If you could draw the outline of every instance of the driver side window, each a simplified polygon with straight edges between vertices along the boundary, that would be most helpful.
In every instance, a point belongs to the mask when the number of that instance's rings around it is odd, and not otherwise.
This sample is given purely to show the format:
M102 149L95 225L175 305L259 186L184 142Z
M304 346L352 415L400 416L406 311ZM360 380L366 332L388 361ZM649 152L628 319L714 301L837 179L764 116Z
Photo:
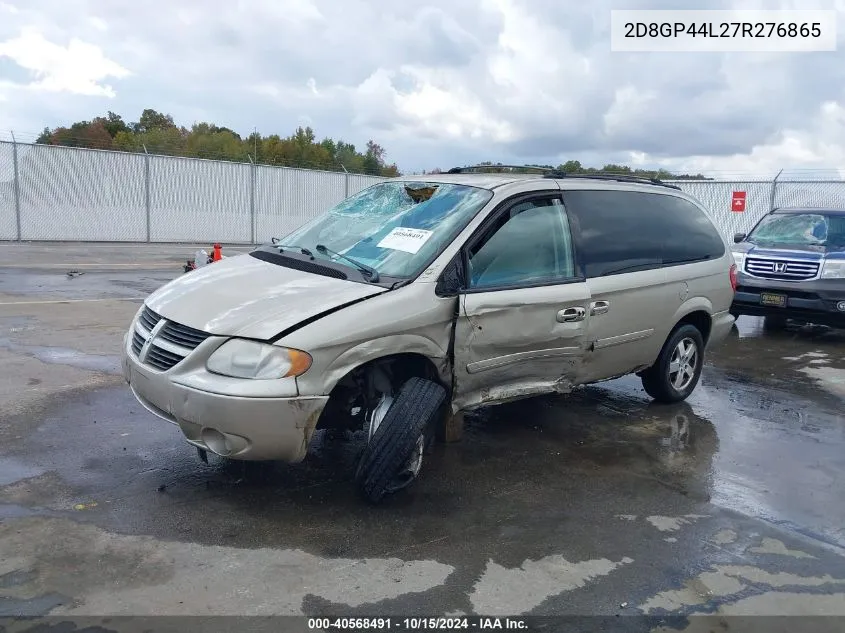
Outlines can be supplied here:
M469 289L516 287L545 282L563 281L575 277L575 267L570 230L566 214L560 198L540 198L516 204L498 218L495 225L483 240L471 248L469 254Z

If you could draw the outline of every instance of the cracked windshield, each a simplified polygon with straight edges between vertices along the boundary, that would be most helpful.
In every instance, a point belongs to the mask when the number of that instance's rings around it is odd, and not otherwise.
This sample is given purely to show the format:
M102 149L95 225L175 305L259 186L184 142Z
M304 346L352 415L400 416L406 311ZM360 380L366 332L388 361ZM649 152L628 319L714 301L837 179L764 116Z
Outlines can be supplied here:
M845 217L818 213L807 213L805 214L773 215L765 218L749 237L749 241L757 243L780 244L796 244L818 245L833 244L845 246Z
M374 269L383 275L393 277L413 277L446 244L455 233L463 228L493 195L489 190L463 185L427 182L389 182L371 186L343 201L322 216L286 237L283 241L310 249L323 245ZM344 259L326 255L339 263L344 263Z

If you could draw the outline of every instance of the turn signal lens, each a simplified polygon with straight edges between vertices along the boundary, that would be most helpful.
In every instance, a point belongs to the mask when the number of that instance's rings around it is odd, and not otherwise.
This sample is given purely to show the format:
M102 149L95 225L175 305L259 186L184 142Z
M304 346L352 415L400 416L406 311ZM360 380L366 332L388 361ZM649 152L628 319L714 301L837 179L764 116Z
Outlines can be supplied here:
M729 273L731 286L734 293L736 292L738 283L737 280L737 268L736 264L732 264L730 268L730 272Z
M298 376L306 372L310 368L312 361L312 357L307 353L299 350L291 349L287 350L289 356L290 368L284 377Z

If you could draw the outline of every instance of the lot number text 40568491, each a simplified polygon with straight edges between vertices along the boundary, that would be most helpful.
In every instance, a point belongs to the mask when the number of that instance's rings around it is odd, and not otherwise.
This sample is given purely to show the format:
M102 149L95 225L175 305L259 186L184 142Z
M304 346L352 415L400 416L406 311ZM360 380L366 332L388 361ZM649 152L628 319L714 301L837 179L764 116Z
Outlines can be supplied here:
M527 623L519 618L501 617L414 617L401 618L381 617L366 618L345 617L319 617L308 619L308 630L335 631L351 630L358 631L379 631L444 630L522 630L527 629Z

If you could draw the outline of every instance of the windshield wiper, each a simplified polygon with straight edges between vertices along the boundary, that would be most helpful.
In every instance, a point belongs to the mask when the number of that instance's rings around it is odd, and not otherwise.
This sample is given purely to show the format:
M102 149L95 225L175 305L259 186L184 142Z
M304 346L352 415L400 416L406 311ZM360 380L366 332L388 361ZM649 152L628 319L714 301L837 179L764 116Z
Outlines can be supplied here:
M316 245L316 250L321 253L330 255L341 258L350 263L360 271L368 275L371 282L378 283L379 279L379 275L376 270L357 261L347 256L327 248L324 244L321 244Z
M278 248L280 253L285 251L283 249L297 249L303 254L312 258L314 257L311 251L303 247L296 245L292 245L280 244L277 238L271 238L274 245Z

